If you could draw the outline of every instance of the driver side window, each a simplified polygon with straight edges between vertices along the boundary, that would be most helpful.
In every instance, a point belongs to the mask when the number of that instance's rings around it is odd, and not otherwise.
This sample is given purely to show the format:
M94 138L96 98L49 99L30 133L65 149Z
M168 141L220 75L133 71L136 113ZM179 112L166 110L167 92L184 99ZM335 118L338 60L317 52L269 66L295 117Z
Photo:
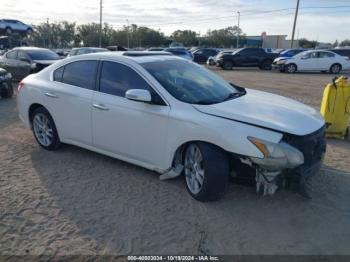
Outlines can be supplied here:
M100 78L100 87L99 91L104 93L122 97L126 97L125 96L126 91L133 89L143 89L147 90L151 93L153 101L157 104L161 105L165 105L164 101L160 97L149 85L139 74L129 67L125 65L114 62L104 61L102 65L101 73Z

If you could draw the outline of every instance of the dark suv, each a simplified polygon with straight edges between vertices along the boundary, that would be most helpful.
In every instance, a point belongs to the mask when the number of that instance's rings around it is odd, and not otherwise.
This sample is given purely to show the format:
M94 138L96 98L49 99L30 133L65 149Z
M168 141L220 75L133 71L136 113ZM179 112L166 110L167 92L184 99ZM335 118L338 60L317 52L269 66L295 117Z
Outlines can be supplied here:
M194 62L201 63L206 63L209 57L213 57L217 55L219 52L219 50L212 48L200 48L192 52L194 58L193 59Z
M336 48L328 50L338 54L342 56L346 56L350 58L350 48Z
M230 54L223 54L216 58L217 67L218 66L222 67L225 70L230 70L234 67L258 67L263 70L271 70L271 65L273 61L278 55L277 53L267 53L264 49L260 48L241 48L243 49L238 49Z
M35 73L61 59L56 53L50 50L42 48L30 47L19 47L11 50L6 53L0 57L0 67L6 69L12 75L15 80L20 80L22 79L31 73Z

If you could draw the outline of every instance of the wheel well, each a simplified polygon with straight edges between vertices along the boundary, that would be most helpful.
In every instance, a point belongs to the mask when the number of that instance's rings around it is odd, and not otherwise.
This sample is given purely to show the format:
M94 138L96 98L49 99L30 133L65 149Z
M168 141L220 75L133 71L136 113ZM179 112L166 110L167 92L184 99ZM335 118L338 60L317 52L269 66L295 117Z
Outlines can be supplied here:
M42 105L37 103L35 103L31 105L29 109L28 114L30 122L31 124L32 122L32 118L33 112L37 109L41 107L46 108Z
M267 58L263 60L262 60L261 64L263 64L267 62L272 63L273 61L271 59Z
M294 63L290 63L285 66L294 65L297 71L298 68L297 65Z
M335 63L333 64L332 64L330 68L331 68L335 65L339 65L340 67L340 69L342 69L342 65L339 63Z
M199 142L209 144L214 146L218 148L228 154L229 154L226 150L219 146L209 142L205 141L197 140L192 140L194 141L189 141L184 143L178 147L175 151L174 155L173 156L172 166L176 166L176 164L181 163L182 163L183 157L183 153L186 149L189 144L193 143L197 143Z

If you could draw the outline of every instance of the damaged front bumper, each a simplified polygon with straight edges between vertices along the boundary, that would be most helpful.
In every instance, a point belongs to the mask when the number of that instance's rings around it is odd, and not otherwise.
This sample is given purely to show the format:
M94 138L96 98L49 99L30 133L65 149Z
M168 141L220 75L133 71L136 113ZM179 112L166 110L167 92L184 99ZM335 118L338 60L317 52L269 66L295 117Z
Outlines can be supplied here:
M255 179L257 192L263 191L264 195L273 195L279 186L286 184L286 181L291 182L287 184L297 185L297 190L304 196L310 198L312 189L311 182L313 176L318 173L321 167L326 150L325 126L313 133L305 136L299 136L287 134L284 135L281 142L289 145L303 154L303 164L290 168L281 168L285 163L278 167L268 166L264 166L263 161L252 158L244 160L245 164L250 164L255 170Z

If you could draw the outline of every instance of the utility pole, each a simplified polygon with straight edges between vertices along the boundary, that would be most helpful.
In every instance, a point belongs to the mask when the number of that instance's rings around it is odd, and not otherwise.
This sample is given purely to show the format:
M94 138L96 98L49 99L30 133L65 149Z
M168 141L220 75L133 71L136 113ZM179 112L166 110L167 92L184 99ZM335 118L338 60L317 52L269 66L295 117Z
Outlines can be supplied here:
M127 46L129 50L129 23L128 19L126 19L127 23Z
M48 48L50 48L51 47L50 30L49 18L47 18L47 34L48 44Z
M238 48L239 47L239 43L240 33L239 34L240 26L240 13L241 12L237 11L238 17L238 27L237 36L237 40L236 47Z
M299 4L300 0L297 0L297 4L295 14L294 20L292 33L291 44L291 48L293 48L294 41L295 31L297 19L299 7Z
M102 10L103 0L100 0L100 18L99 33L99 47L103 46L102 45Z

